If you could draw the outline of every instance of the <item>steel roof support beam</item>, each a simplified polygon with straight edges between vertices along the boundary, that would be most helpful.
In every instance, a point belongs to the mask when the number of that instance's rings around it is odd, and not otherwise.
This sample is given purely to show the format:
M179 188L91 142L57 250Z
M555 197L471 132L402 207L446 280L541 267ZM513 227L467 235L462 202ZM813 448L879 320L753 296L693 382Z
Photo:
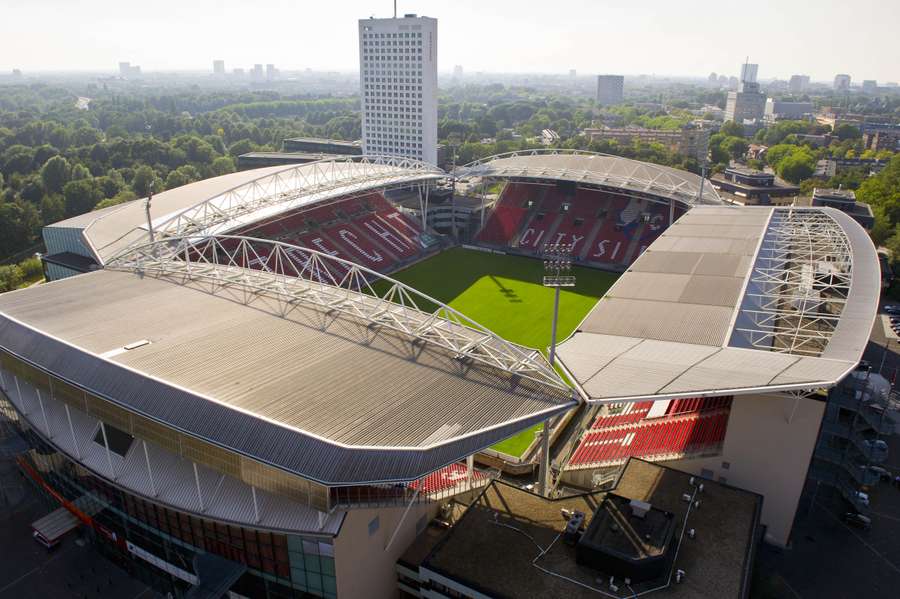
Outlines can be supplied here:
M208 282L214 294L225 288L237 287L244 292L243 301L248 304L262 295L273 296L281 303L280 312L285 315L296 303L312 304L399 332L415 340L431 343L466 358L561 389L569 388L538 352L508 342L449 306L402 283L367 268L322 252L274 241L234 236L215 236L196 243L192 237L164 238L137 248L109 263L108 268L176 277L180 280ZM434 311L423 311L422 306L435 305ZM336 278L335 271L345 273Z

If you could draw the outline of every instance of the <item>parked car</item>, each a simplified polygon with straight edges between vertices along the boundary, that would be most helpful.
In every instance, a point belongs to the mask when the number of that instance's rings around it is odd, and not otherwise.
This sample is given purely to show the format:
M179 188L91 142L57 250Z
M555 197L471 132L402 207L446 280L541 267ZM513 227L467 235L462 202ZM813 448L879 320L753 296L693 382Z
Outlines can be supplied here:
M900 314L900 306L894 305L885 305L883 308L884 312L885 312L892 315L896 314Z
M863 445L868 449L872 449L873 448L879 451L887 451L888 447L886 441L880 440L867 440L863 441Z
M871 530L871 518L861 514L853 512L846 512L841 518L847 525L867 530Z
M892 478L891 473L886 469L882 467L878 466L868 466L869 471L879 476L880 481L890 481Z

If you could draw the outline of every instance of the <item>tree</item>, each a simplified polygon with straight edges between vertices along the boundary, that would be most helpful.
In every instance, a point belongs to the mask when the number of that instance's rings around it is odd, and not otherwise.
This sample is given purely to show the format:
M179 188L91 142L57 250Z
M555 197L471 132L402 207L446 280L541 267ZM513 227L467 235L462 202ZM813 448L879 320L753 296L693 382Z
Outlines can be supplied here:
M165 187L167 190L200 180L202 177L195 167L191 165L184 165L170 172L166 179Z
M48 144L43 144L35 149L35 153L33 161L34 167L37 168L46 163L47 160L59 154L59 150L56 148Z
M896 154L881 172L863 181L856 193L859 200L879 209L885 215L892 228L900 222L900 154Z
M98 210L138 199L137 195L132 190L122 190L112 198L108 198L101 201L94 207L94 210Z
M82 214L93 209L98 202L103 199L103 194L93 179L80 179L71 181L64 186L63 193L65 200L65 212L67 216L72 216Z
M61 192L65 184L68 183L71 177L71 168L67 160L61 156L54 156L46 161L41 169L41 177L44 187L48 193L57 193Z
M845 141L843 140L855 139L861 137L861 133L858 128L848 124L843 124L836 127L834 131L835 136L840 140Z
M22 281L22 274L19 268L15 265L0 265L0 292L10 291L18 288Z
M235 164L233 159L229 156L220 156L214 160L211 166L212 175L217 176L235 172Z
M163 183L151 166L143 165L136 169L131 185L134 192L140 197L146 197L149 195L151 184L154 190L158 192L164 189Z
M35 175L31 175L24 179L20 187L19 197L31 203L35 204L39 203L45 192L39 176Z
M745 155L748 149L748 144L742 137L730 136L723 141L721 145L722 149L730 155L735 160L739 159Z
M770 147L767 151L765 157L766 161L769 165L774 167L786 157L796 152L798 147L787 144L781 144Z
M41 199L40 206L40 212L42 223L46 225L57 222L65 218L65 201L62 195L58 194L48 194Z
M797 151L781 160L778 164L777 169L778 175L787 181L794 183L798 183L804 179L808 178L815 172L815 159L812 155L805 151Z
M720 129L720 132L727 136L744 137L744 128L742 124L732 121L728 121L724 123Z
M78 180L90 178L92 177L90 170L85 166L81 164L77 164L73 166L70 179L73 181Z
M33 205L23 202L0 203L0 229L3 233L0 237L0 256L9 256L31 245L35 240L36 234L39 230L41 225L40 217L37 210Z
M17 173L26 174L31 170L35 154L35 149L19 144L11 146L5 150L0 158L0 170L7 176Z

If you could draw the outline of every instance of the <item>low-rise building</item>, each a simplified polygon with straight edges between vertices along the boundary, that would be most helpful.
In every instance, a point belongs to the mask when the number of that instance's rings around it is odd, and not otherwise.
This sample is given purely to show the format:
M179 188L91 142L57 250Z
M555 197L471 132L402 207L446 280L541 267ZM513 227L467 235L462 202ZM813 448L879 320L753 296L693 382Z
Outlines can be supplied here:
M646 143L660 143L666 146L672 151L702 161L706 159L708 152L710 130L691 126L676 130L660 130L635 127L611 128L607 127L599 128L586 128L583 133L592 141L603 140L614 140L621 144L629 144L636 140Z
M785 184L776 180L775 174L748 168L735 166L726 168L724 172L713 176L711 180L712 184L722 195L734 202L746 205L764 205L790 203L789 197L799 193L800 187Z
M300 152L330 154L349 155L362 155L362 145L360 141L348 141L318 138L291 138L289 139L284 139L282 146L284 152Z
M555 131L551 129L543 129L541 135L541 143L546 146L559 142L560 138L559 134Z
M768 123L773 123L780 120L797 120L810 118L814 111L814 105L810 102L790 102L775 100L772 98L767 98L765 106L764 118Z
M861 126L864 147L878 152L883 150L894 151L900 150L900 125L876 123L866 123Z
M874 217L870 206L867 203L857 202L855 193L851 190L821 188L815 188L812 197L812 205L836 208L848 214L861 225L866 229L870 229L874 224Z
M398 562L398 583L408 595L431 598L466 597L593 598L602 595L658 593L678 597L706 597L713 588L716 597L744 597L748 591L760 528L761 495L666 467L631 458L612 491L583 492L556 499L548 499L503 482L493 480L447 532L438 529L420 536Z

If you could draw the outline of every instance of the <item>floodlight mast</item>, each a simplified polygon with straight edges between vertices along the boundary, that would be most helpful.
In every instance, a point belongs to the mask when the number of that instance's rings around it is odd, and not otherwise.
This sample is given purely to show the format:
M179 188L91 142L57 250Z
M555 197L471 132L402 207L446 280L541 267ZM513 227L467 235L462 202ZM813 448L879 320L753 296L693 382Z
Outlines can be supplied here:
M542 286L555 288L551 335L551 342L549 352L549 361L552 369L555 364L556 342L560 293L561 287L575 287L576 277L571 274L572 268L572 255L574 248L573 244L552 243L544 245L543 252L544 273ZM550 490L550 428L549 419L544 421L542 433L542 446L540 472L540 491L542 495L549 496Z

